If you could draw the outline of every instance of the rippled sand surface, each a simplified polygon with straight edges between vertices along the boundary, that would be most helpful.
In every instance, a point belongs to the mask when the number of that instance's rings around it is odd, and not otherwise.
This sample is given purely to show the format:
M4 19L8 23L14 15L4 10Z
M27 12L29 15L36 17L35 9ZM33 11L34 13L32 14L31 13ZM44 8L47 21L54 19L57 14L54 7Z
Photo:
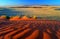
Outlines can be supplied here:
M5 21L0 21L0 39L60 39L60 21L56 21L48 20L21 20L15 21L3 20Z

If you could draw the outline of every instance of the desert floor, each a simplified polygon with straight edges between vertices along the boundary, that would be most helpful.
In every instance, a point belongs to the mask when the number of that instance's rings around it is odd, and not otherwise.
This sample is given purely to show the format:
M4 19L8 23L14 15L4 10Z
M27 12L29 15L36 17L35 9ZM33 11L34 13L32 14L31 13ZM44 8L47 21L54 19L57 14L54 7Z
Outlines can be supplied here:
M6 21L8 20L2 21L1 19L0 24L0 39L60 39L60 21L46 20L24 20L12 21L8 21L10 20Z

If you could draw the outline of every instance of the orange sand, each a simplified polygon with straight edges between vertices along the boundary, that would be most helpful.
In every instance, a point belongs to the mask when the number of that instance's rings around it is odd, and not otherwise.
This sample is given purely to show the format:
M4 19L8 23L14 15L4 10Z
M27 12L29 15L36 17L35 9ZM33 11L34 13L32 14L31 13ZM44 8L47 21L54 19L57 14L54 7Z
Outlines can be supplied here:
M0 24L0 26L2 26L0 29L0 39L4 39L2 38L7 39L60 39L60 29L59 25L60 27L60 22L58 21L44 20L24 20L20 21L22 20L16 21L18 20L13 21L9 20L11 21L4 21L9 24L5 24L4 22L0 22L3 24ZM25 18L27 19L27 17L23 17L22 19L26 19ZM29 18L28 17L28 19L29 19Z

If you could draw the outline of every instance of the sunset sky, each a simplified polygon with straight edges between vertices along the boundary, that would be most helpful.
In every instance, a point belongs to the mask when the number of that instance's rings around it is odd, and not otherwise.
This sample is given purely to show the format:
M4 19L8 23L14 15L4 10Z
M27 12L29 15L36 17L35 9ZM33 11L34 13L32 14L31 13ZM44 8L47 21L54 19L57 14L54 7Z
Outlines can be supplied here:
M16 6L23 5L60 5L60 0L0 0L0 6L13 6L18 5Z

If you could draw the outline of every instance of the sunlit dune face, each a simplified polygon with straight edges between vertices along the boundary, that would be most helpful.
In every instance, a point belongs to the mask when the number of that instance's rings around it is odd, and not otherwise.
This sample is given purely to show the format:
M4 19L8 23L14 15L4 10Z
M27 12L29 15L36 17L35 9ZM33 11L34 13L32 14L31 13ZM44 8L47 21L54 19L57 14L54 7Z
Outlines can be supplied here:
M35 20L36 16L35 16L31 18L26 17L28 16L23 16L21 19L19 16L14 16L10 17L10 20Z
M36 16L33 16L33 19L36 19Z
M18 16L14 16L9 18L11 19L9 20L19 20L21 18Z
M51 38L49 34L45 32L43 32L43 39L51 39Z
M27 20L30 19L26 16L24 16L20 19L23 20Z
M31 17L33 18L28 18L27 16L23 16L20 20L35 20L36 16Z
M6 17L7 16L4 15L0 16L0 19L6 19Z

